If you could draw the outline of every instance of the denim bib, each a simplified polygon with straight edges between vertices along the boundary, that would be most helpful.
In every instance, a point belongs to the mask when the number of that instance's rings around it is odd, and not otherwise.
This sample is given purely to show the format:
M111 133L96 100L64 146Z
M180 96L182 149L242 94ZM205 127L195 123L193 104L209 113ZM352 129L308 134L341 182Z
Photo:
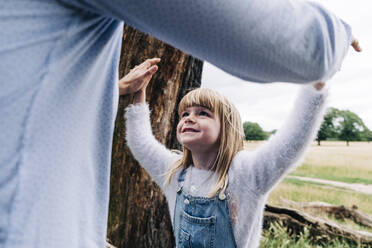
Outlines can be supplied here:
M236 244L233 232L230 215L229 214L229 204L230 196L222 197L223 201L219 197L219 191L213 198L201 197L194 197L186 193L183 189L183 183L185 179L186 171L183 169L179 176L178 181L179 187L177 194L174 215L174 229L177 248L236 248Z

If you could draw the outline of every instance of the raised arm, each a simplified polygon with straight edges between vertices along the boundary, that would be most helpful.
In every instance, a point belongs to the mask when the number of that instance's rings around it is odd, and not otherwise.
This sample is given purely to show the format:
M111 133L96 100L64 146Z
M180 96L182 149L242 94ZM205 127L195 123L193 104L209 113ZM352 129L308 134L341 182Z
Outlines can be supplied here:
M180 155L174 153L169 150L162 144L156 140L152 132L149 114L150 116L149 108L147 103L136 103L128 106L125 113L126 123L126 140L129 148L135 158L146 170L157 184L161 187L163 187L165 177L165 173L170 166L180 158Z
M85 10L121 20L174 46L184 51L209 62L234 75L246 80L260 82L272 82L276 81L302 83L328 80L334 73L338 71L351 43L351 28L341 20L321 6L313 2L301 0L237 0L233 1L219 0L207 1L183 0L60 0L66 3Z
M127 144L136 160L142 165L158 185L161 187L163 186L165 173L169 167L180 158L180 156L170 151L162 144L156 140L153 134L150 119L150 113L148 104L145 102L146 96L146 88L152 76L158 69L156 64L160 61L159 57L147 60L134 68L119 81L120 94L122 95L134 93L134 104L129 105L126 110L125 116L126 120L126 138Z
M254 186L254 190L261 194L265 194L277 183L292 169L299 164L307 148L314 139L317 131L320 126L325 110L325 102L327 94L326 90L318 91L309 85L302 88L298 96L293 109L290 115L284 124L276 134L272 136L269 140L258 148L254 153L250 155L241 168L242 172L239 173L242 177L249 178L249 183Z

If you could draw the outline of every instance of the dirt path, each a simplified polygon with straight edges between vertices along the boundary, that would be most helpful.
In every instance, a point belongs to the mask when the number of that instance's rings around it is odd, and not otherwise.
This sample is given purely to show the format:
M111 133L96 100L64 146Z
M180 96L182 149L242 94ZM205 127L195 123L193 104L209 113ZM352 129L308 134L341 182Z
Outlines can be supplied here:
M287 176L287 178L291 178L296 179L303 181L318 183L324 184L332 186L344 188L352 190L358 192L366 194L372 195L372 185L360 184L353 184L335 181L322 179L312 178L296 176Z

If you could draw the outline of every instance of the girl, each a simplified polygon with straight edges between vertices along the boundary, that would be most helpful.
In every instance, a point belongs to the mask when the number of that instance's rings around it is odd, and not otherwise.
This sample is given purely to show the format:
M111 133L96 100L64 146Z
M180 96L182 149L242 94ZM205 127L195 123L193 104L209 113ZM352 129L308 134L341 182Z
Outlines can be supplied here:
M149 108L145 101L146 96L145 91L152 74L147 76L142 80L121 80L122 85L131 85L139 90L134 94L134 103L126 108L126 138L129 147L134 156L162 189L168 201L177 247L258 247L262 225L264 207L270 191L289 171L299 164L306 149L313 140L324 114L326 93L322 83L302 86L293 111L282 128L265 143L254 151L243 150L244 135L238 111L225 97L210 89L196 89L188 93L181 101L179 105L180 120L177 127L177 139L183 147L183 155L172 152L156 140L152 133L149 115ZM148 65L136 67L130 74L134 74L141 70L156 71L156 62Z

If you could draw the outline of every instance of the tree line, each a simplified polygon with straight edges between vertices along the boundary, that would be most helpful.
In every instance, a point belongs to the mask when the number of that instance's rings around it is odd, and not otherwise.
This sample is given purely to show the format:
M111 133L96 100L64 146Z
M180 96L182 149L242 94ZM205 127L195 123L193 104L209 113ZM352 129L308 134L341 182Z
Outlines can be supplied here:
M320 146L322 141L329 140L333 140L346 141L348 146L350 141L372 141L372 133L364 123L360 117L352 111L346 110L341 110L332 107L328 108L325 115L321 126L317 134L316 140ZM265 140L272 134L276 132L276 130L269 132L263 130L258 123L250 122L244 122L243 124L245 139L250 141L257 140Z

